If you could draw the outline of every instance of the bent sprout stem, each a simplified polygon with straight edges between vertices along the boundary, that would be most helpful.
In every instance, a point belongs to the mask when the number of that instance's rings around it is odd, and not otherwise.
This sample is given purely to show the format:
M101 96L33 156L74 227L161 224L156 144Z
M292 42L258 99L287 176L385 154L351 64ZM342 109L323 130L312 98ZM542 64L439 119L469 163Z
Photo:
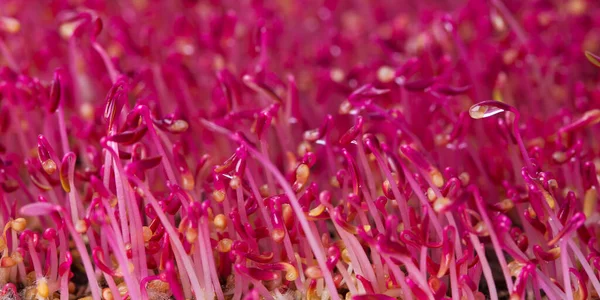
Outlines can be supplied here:
M274 176L276 181L280 184L286 195L290 200L290 204L299 221L302 228L305 233L311 248L323 273L327 286L330 292L330 297L334 300L340 300L334 283L333 278L326 265L325 256L322 248L315 237L292 189L289 184L279 171L263 154L247 143L241 138L237 137L226 129L215 124L207 120L201 120L201 123L212 130L223 134L233 141L244 144L247 148L251 155L261 162L266 169Z
M491 221L484 206L484 201L478 189L474 186L470 186L469 189L473 194L475 201L477 207L484 221L488 231L494 247L495 252L500 264L508 290L512 290L513 286L513 282L510 273L508 269L508 265L505 258L497 235L495 231L494 225Z
M510 112L514 115L514 119L512 127L513 134L516 140L526 166L531 175L535 175L535 170L533 166L527 150L521 137L519 129L519 121L521 116L518 110L509 104L493 100L486 101L480 102L470 107L469 112L472 119L480 119L485 118L504 112Z
M176 250L180 255L186 253L181 242L178 238L178 235L172 226L167 216L163 213L161 208L157 201L145 185L145 183L134 177L128 178L134 182L135 182L137 188L143 192L143 197L147 199L152 206L168 234ZM195 272L192 268L193 264L187 255L181 255L184 262L184 267L187 272L187 274L190 278L192 289L196 295L203 295L204 291L199 284L198 278Z
M72 6L61 0L53 6L0 0L0 229L0 298L70 299L76 297L99 299L320 299L438 299L523 298L588 298L600 293L600 226L599 193L600 155L595 137L600 131L599 47L600 31L589 25L600 20L600 2L584 0L551 1L541 6L536 1L448 0L445 6L433 1L334 1L124 1L118 5ZM500 119L473 122L497 115Z
M81 255L82 262L86 271L86 275L89 283L92 296L94 300L100 300L101 298L99 285L95 275L95 271L93 267L87 250L85 244L80 235L76 230L71 222L68 218L63 218L64 223L73 238L73 240L77 249ZM56 212L64 217L65 212L63 208L57 205L53 205L46 203L36 203L25 206L21 209L21 213L25 215L36 216Z

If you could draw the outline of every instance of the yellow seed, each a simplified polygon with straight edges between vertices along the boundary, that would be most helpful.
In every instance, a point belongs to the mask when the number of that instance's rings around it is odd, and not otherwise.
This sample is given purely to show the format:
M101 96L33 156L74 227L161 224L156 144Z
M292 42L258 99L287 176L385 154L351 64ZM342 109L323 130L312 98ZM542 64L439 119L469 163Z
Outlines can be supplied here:
M303 157L307 152L311 152L312 151L312 147L309 142L303 141L298 145L297 152L298 156Z
M309 141L313 142L317 140L319 136L319 129L310 129L312 130L308 130L303 133L303 137L305 141Z
M505 22L504 21L500 15L494 11L492 11L491 15L490 13L492 24L496 30L500 32L504 32L506 28Z
M486 226L484 222L480 221L474 226L474 230L482 236L488 236L489 234L489 233Z
M343 81L345 77L345 75L344 71L338 68L333 68L330 72L330 77L334 82L339 83Z
M452 203L450 199L446 197L441 197L434 201L433 207L434 211L439 213L442 212Z
M208 207L207 210L207 216L209 220L213 220L214 218L214 213L212 208L210 207Z
M190 227L186 230L186 238L189 243L191 243L195 242L198 236L198 232L196 228Z
M549 194L546 190L542 190L542 193L546 201L551 209L554 209L556 205L556 201L555 200L550 193Z
M514 202L510 199L506 198L498 203L498 207L502 210L504 211L508 211L512 209L514 206Z
M515 260L508 263L508 268L511 275L512 276L516 277L517 276L520 274L522 269L522 268L526 265Z
M395 70L388 66L382 66L378 69L377 74L377 79L382 82L385 83L391 82L395 77Z
M102 291L102 298L105 300L113 300L114 298L110 289L111 288L104 288Z
M507 65L511 65L515 62L518 57L519 52L515 49L509 49L503 52L503 62Z
M143 226L142 229L142 231L144 242L148 242L152 238L153 234L152 230L147 226Z
M172 132L175 132L180 133L185 131L189 128L189 124L186 121L182 120L176 120L173 124L169 126L169 130Z
M339 188L340 186L340 184L336 176L333 176L331 177L329 182L332 187Z
M367 159L371 162L376 162L377 160L376 156L372 153L371 153L367 155Z
M44 170L48 175L52 175L57 169L57 166L53 159L46 159L42 164L42 166Z
M66 40L70 38L72 36L79 24L79 22L69 22L62 24L59 28L59 32L62 38Z
M470 180L470 175L468 173L464 172L462 172L458 177L461 182L462 186L467 186L469 184Z
M221 240L220 240L217 246L217 250L220 252L226 253L230 251L232 246L233 241L231 239L225 238Z
M552 154L552 157L556 162L561 163L565 162L567 159L567 157L565 153L561 151L557 151Z
M530 217L532 218L536 218L537 216L536 212L535 212L531 206L530 205L527 209L527 211Z
M231 179L229 184L231 188L235 190L239 188L241 185L241 181L239 177L235 176L234 175Z
M276 242L280 243L283 239L285 236L285 231L282 229L276 228L272 230L271 237L275 242Z
M434 137L435 145L438 146L443 146L449 143L449 135L447 134L436 134Z
M427 192L427 196L430 202L435 200L437 199L437 195L436 197L434 190L432 188L428 188Z
M575 15L580 15L586 12L587 9L587 5L585 0L572 0L567 3L567 10L570 14Z
M391 191L391 185L388 179L385 179L383 182L382 186L384 191L387 192Z
M37 279L36 272L34 271L30 271L32 272L27 273L25 277L25 281L24 283L26 286L35 285Z
M600 158L595 158L593 161L595 167L596 173L600 175Z
M213 199L217 202L220 203L224 201L225 197L225 192L221 190L216 190L212 192Z
M597 191L595 187L592 187L586 191L584 197L583 210L586 217L589 218L596 209L597 205L598 195Z
M38 281L37 288L37 295L42 298L47 298L49 295L49 290L47 282L45 279L41 279Z
M18 32L19 30L20 32L20 23L17 19L9 17L0 17L0 30L13 34Z
M282 214L284 221L284 223L288 224L289 221L290 223L294 215L293 209L292 209L290 204L283 204L282 207Z
M317 266L309 266L305 271L305 275L309 278L314 279L318 279L323 277L323 275L320 268Z
M308 215L311 217L316 217L320 215L324 212L326 208L323 204L319 204L318 206L310 210Z
M23 262L23 257L21 253L17 251L16 251L11 254L11 258L17 263L19 263Z
M444 179L441 173L436 169L430 173L431 179L433 184L439 188L443 187L444 183Z
M115 207L117 205L118 201L117 197L115 196L111 196L110 201L109 199L109 203L111 207Z
M93 120L94 116L94 109L93 105L88 102L84 102L84 103L80 105L79 112L79 113L83 119L90 121Z
M88 228L88 225L86 221L82 220L77 220L75 224L75 229L78 233L82 234L87 232Z
M68 287L69 294L70 292L71 294L75 292L76 286L74 282L70 281L69 280Z
M341 252L341 257L344 262L348 264L349 263L351 263L351 258L350 258L348 250L345 247Z
M129 262L127 264L127 270L130 274L134 271L134 267L133 263ZM122 267L119 265L116 270L117 273L119 274L123 274Z
M227 220L226 216L223 214L219 214L214 217L213 223L215 227L216 228L221 231L222 231L226 228L228 223Z
M340 104L338 111L338 113L343 115L348 114L349 114L352 109L352 106L350 102L346 100Z
M269 188L267 184L262 185L259 189L259 192L262 197L268 197L269 195Z
M310 174L310 170L307 164L302 164L300 165L299 165L296 171L296 179L300 181L304 181L305 182Z
M168 283L161 280L154 280L150 282L149 281L147 288L150 291L158 292L162 293L166 293L170 291L170 288Z
M560 247L556 247L554 248L550 248L552 249L548 250L548 253L552 254L552 256L556 259L560 256L561 250L561 248Z
M17 232L21 232L25 229L27 225L27 221L23 218L17 218L11 222L11 229Z
M297 269L292 265L291 264L282 262L282 263L279 264L283 264L285 271L286 271L285 278L288 281L293 281L297 279L299 274L298 273Z
M186 173L187 174L182 174L182 186L185 190L189 191L193 190L195 186L195 182L194 178L192 174Z

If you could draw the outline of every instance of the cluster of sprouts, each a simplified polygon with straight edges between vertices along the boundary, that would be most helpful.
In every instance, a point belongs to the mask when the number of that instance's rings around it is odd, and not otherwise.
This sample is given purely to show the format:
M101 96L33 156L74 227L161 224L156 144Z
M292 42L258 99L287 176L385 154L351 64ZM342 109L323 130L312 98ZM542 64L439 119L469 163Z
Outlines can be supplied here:
M442 299L462 300L499 299L590 299L600 297L600 176L600 43L600 3L592 0L408 0L345 1L339 0L68 0L44 1L0 0L0 188L0 299L185 300L331 299L335 300Z

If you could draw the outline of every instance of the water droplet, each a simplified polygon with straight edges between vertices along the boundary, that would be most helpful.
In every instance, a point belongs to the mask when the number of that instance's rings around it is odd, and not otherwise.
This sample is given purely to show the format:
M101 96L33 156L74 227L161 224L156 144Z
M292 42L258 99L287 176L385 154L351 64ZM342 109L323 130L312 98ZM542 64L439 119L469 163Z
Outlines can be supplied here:
M506 111L503 109L495 106L489 105L480 105L476 104L469 109L469 114L471 118L476 119L480 119L489 117L500 113Z

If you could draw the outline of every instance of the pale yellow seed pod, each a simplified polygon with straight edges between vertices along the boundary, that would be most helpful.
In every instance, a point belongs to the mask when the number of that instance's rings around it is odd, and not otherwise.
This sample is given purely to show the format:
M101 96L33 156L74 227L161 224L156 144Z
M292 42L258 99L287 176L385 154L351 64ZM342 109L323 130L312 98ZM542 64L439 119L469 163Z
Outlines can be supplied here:
M239 188L241 185L241 181L239 177L235 176L234 175L231 179L229 184L231 188L235 190Z
M225 230L228 224L227 217L223 214L219 214L217 215L216 215L213 221L215 228L221 231Z
M395 70L388 66L381 66L377 71L377 79L383 83L387 83L393 81L395 77Z
M309 142L304 141L300 143L297 148L297 153L299 157L303 157L307 152L311 152L312 151L312 147Z
M11 258L17 263L19 263L23 262L23 257L21 253L17 251L16 251L11 254Z
M11 222L11 229L17 232L21 232L25 229L27 225L27 221L23 218L18 218L12 221Z
M428 187L427 193L427 197L430 202L434 201L438 198L437 197L433 189L430 187L429 189Z
M142 229L142 233L144 241L144 242L148 242L152 238L153 234L152 230L147 226L143 226Z
M221 240L220 240L217 246L217 250L220 252L226 253L230 251L233 243L234 242L230 239L225 238Z
M308 278L313 279L318 279L323 277L323 275L321 269L317 266L311 266L306 269L305 270L305 274Z
M345 74L344 71L339 68L333 68L330 72L330 76L331 80L338 83L342 82L345 78Z
M344 262L348 264L349 263L351 263L351 258L350 258L348 250L345 247L341 252L341 257Z
M48 159L43 162L42 163L42 167L47 174L50 175L54 174L57 169L57 166L53 159Z
M190 191L194 189L195 185L195 181L193 176L191 175L193 174L185 173L187 174L182 174L182 186L184 190Z
M458 177L461 182L462 186L467 186L470 182L470 175L467 173L466 172L462 172Z
M263 197L268 197L269 195L269 188L267 184L263 184L265 185L260 186L259 191L260 195Z
M177 120L171 124L168 128L169 131L172 132L180 133L185 131L189 128L189 124L186 121L182 120Z
M111 288L104 288L102 291L102 298L105 300L113 300L114 298L110 289Z
M20 31L21 25L19 21L17 19L9 17L0 17L0 30L12 34L16 33Z
M88 225L86 221L82 220L77 220L75 224L75 229L78 233L82 234L87 232L88 228Z
M39 280L37 284L37 295L42 298L48 298L49 294L49 288L46 279L43 278Z
M452 203L451 200L445 197L440 197L442 198L437 198L434 202L433 207L434 211L439 213L443 211Z
M296 170L296 177L297 181L304 183L306 182L310 174L310 170L307 164L300 164Z
M220 203L224 201L225 197L225 192L222 190L216 190L212 192L213 199L217 202Z
M596 210L598 198L598 194L596 188L592 187L586 191L584 195L583 210L586 217L587 218L589 218Z
M444 183L444 179L442 175L439 171L440 170L434 169L430 174L432 182L435 186L439 188L443 187Z
M186 230L186 231L185 235L188 242L191 243L195 242L198 236L198 231L196 228L190 227Z

